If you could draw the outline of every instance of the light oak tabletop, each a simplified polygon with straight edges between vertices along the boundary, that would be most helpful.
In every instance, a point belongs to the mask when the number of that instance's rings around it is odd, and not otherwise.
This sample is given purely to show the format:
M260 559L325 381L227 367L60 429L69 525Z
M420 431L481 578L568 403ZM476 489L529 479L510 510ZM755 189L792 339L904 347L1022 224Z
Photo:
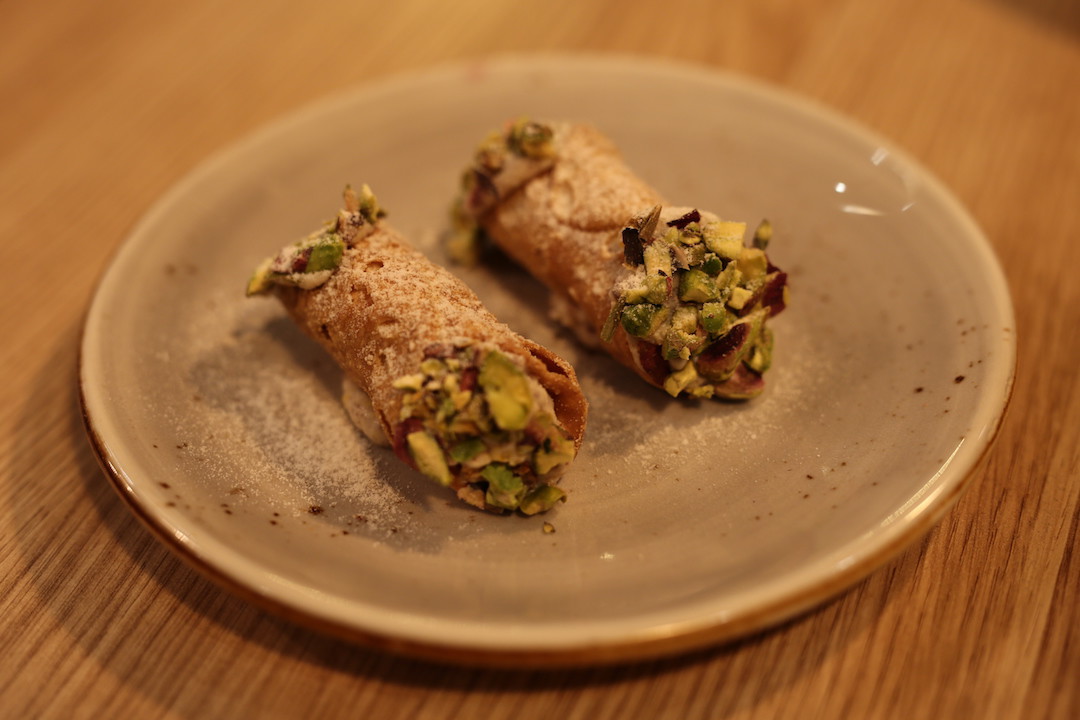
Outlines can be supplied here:
M7 267L0 330L0 717L731 718L1080 718L1080 372L1080 241L1080 8L1069 0L945 0L941 2L813 0L507 2L492 0L369 2L258 2L0 2L0 234ZM630 53L732 72L806 96L887 137L945 182L981 226L1003 266L1015 307L1020 356L1012 400L999 436L958 502L929 534L836 599L778 627L717 647L645 662L551 670L502 670L410 659L313 632L244 601L188 566L146 530L103 473L84 430L76 383L81 326L97 282L126 235L152 203L209 155L310 102L403 72L500 54L553 52Z

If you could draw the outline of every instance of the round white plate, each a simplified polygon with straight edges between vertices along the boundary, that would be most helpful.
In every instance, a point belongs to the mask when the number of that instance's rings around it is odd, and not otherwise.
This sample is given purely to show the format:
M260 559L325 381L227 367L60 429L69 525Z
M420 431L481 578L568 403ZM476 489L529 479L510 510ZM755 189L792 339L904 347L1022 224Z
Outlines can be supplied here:
M941 184L887 142L803 100L738 78L688 67L622 58L510 58L443 68L372 85L279 122L208 162L161 199L132 233L103 278L85 324L80 380L88 432L108 474L135 512L179 555L233 591L309 626L411 654L483 663L532 665L611 661L661 655L724 640L784 620L844 590L920 536L957 498L996 433L1011 388L1015 359L1013 314L1002 272L980 231ZM521 115L592 122L619 143L629 164L669 199L753 223L768 216L776 231L769 255L790 274L791 306L773 322L778 345L764 396L745 404L673 401L613 362L583 350L546 320L545 294L520 270L504 263L458 272L499 317L574 362L592 407L583 451L563 482L570 502L535 518L489 516L464 506L355 432L338 403L339 370L266 299L244 299L243 287L256 262L335 215L344 184L370 183L397 226L438 262L446 261L437 243L461 171L485 132Z

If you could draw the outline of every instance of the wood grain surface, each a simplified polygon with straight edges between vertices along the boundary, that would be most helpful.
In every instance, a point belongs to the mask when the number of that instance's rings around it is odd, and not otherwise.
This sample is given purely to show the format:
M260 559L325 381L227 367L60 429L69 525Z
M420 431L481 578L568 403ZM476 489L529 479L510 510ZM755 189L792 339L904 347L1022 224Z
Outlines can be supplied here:
M181 718L313 717L410 718L1067 718L1080 717L1080 388L1077 383L1080 336L1080 8L1074 0L805 0L761 0L636 2L632 0L297 2L0 0L0 235L6 272L0 294L0 717ZM1009 416L969 491L924 540L825 607L761 635L687 656L615 667L536 672L480 670L401 659L317 635L258 610L190 570L141 526L100 471L84 433L76 393L77 346L83 316L101 272L141 212L199 161L267 121L317 98L404 70L499 52L615 51L679 59L730 70L802 93L858 120L907 150L951 187L985 230L1005 269L1018 313L1019 369Z

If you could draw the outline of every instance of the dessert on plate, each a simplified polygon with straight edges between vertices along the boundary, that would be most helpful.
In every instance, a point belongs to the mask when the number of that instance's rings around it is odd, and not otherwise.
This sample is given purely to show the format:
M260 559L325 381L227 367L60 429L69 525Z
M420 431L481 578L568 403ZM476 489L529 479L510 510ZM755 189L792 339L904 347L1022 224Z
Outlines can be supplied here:
M529 515L548 510L566 497L557 482L580 448L588 408L572 367L547 349L515 333L486 310L473 292L446 270L433 264L388 224L374 194L364 185L359 192L346 187L343 208L332 222L261 263L248 283L247 295L275 295L302 330L326 349L344 371L343 401L352 420L371 440L390 445L402 460L455 493L465 503L493 512L517 511Z
M553 315L589 345L600 347L651 384L675 395L747 400L764 389L763 375L772 363L773 335L768 321L783 310L787 302L787 275L769 261L766 250L773 228L763 220L747 241L747 226L699 208L670 205L627 166L613 143L592 126L521 119L486 137L465 173L453 214L455 228L448 251L457 261L475 262L481 239L487 238L546 285L553 294Z

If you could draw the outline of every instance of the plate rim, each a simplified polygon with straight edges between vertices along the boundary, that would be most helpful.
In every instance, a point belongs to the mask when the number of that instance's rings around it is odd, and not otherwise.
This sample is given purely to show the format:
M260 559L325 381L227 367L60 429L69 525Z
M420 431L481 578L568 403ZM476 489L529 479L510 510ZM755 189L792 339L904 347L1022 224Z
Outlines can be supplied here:
M608 53L539 53L499 55L437 64L384 76L372 82L354 85L302 105L249 131L203 159L179 178L144 211L114 251L95 285L94 295L83 320L78 355L78 394L83 423L92 449L105 475L139 521L181 560L220 587L282 618L323 633L398 654L432 660L502 667L556 667L618 663L670 655L729 641L792 619L831 599L843 596L861 580L903 552L941 520L968 487L983 466L1008 413L1017 369L1017 332L1013 305L1001 265L986 235L951 191L933 174L893 142L815 100L761 80L710 66L667 59ZM660 74L673 74L748 92L795 109L860 140L887 147L922 183L953 220L964 226L971 246L979 249L996 272L988 281L1011 327L1000 402L993 405L996 415L975 440L979 452L925 509L906 515L893 532L844 566L820 575L816 581L750 609L739 611L726 618L696 618L624 633L624 638L550 647L515 648L422 640L360 627L316 614L249 586L220 567L189 543L181 541L164 517L138 500L127 477L95 422L88 393L85 356L91 345L89 330L107 280L122 255L175 201L237 155L339 107L373 98L407 84L444 77L460 78L468 69L483 64L504 74L585 64L593 71L613 68L625 72L628 67Z

